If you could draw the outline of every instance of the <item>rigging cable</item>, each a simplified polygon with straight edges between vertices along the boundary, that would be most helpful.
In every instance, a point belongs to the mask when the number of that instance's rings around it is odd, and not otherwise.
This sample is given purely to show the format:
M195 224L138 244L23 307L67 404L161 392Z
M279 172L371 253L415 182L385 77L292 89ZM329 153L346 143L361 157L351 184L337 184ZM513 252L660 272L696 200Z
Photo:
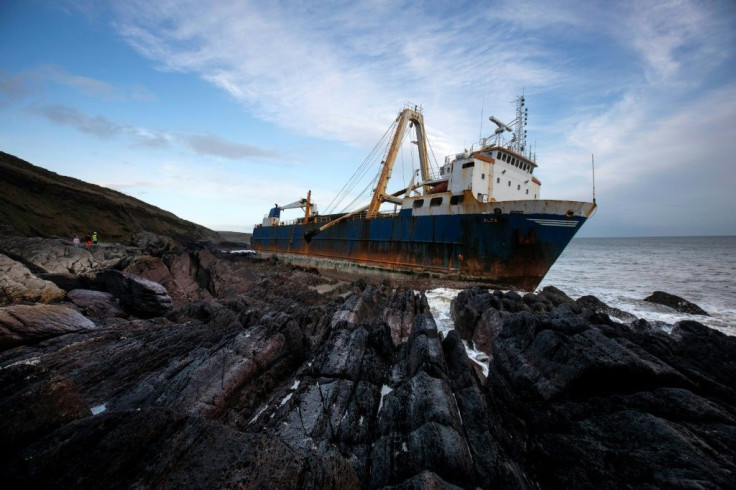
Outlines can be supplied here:
M371 151L348 181L336 195L325 209L326 214L333 212L343 201L358 183L363 179L373 163L375 163L376 156L380 148L385 145L385 141L392 132L397 122L393 122L389 127Z

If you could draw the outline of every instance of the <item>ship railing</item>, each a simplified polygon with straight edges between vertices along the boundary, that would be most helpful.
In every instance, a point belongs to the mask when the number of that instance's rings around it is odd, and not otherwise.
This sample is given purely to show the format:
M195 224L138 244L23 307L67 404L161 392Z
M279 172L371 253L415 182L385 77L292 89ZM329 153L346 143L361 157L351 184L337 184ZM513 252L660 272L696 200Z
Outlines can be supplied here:
M309 224L325 224L343 215L318 215L316 216L311 216L309 220ZM297 218L297 219L281 221L278 226L287 226L299 224L304 224L304 218ZM367 215L367 211L358 213L344 220L346 221L351 221L365 219ZM398 216L399 212L379 212L378 217L393 217Z

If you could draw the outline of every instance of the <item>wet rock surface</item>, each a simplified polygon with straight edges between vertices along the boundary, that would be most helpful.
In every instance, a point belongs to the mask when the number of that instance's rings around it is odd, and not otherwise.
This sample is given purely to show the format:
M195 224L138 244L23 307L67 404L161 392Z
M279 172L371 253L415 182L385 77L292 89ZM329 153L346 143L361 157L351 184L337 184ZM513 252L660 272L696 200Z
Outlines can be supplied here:
M698 315L703 315L708 316L707 312L697 305L675 295L660 291L655 291L653 294L645 298L644 301L655 303L671 307L677 311L683 313Z
M587 296L575 301L557 288L546 288L537 294L467 288L454 299L450 312L456 329L445 335L438 331L423 292L387 282L344 282L248 257L225 256L205 249L187 249L152 235L136 241L139 252L112 268L76 274L63 304L13 304L0 309L0 421L0 479L9 487L344 488L512 488L731 487L736 469L736 340L690 320L674 325L670 334ZM488 377L467 354L466 343L488 355Z

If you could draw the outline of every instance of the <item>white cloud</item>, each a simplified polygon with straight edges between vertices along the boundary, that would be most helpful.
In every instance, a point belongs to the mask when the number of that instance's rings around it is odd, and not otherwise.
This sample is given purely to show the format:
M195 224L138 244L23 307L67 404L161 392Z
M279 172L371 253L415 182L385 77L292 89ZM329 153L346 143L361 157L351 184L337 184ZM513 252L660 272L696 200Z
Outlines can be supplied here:
M530 108L530 123L540 131L540 170L545 196L584 199L590 196L590 153L596 153L598 193L614 200L607 209L624 208L635 194L637 209L668 208L671 189L685 190L714 201L723 199L723 191L706 192L700 176L689 173L693 161L702 161L702 178L720 173L733 182L733 172L725 165L734 149L734 84L736 14L730 2L681 0L626 3L562 1L474 2L450 5L405 1L311 3L294 1L267 2L135 1L112 4L113 25L127 42L159 69L194 74L229 95L251 115L300 135L342 141L370 149L405 102L423 104L431 144L438 158L470 146L478 136L482 100L484 119L493 114L508 121L513 97L524 89ZM184 143L200 155L221 158L269 157L271 150L221 138L205 127L185 135L136 129L151 146L165 142ZM56 115L80 130L132 134L132 127L105 120ZM104 94L106 87L83 77L69 75L58 80L90 93ZM298 194L299 186L274 180L258 183L274 187L251 199L270 201L275 189L290 185L285 194ZM18 83L6 79L7 92L18 93ZM659 187L663 175L681 180Z
M734 36L729 27L709 6L684 0L671 0L663 2L646 2L636 4L628 16L626 33L621 33L622 39L627 39L639 53L646 65L649 80L655 83L686 83L694 75L695 80L700 80L711 69L724 59L723 43L733 43Z
M203 135L182 135L180 136L196 153L217 156L230 159L258 158L275 159L283 159L284 157L280 152L265 149L252 145L234 142L226 140L214 134L207 134Z
M421 103L435 115L435 121L427 121L431 128L442 128L449 140L458 145L476 133L478 108L486 90L497 95L504 103L522 88L559 82L560 76L533 60L546 54L545 47L485 26L486 19L458 11L435 14L412 2L371 4L360 2L339 4L330 9L304 5L300 2L271 3L267 8L262 2L193 3L124 3L118 9L117 26L126 40L145 56L155 61L162 69L192 72L221 88L261 118L308 135L355 143L368 147L406 101ZM443 153L458 149L441 147Z

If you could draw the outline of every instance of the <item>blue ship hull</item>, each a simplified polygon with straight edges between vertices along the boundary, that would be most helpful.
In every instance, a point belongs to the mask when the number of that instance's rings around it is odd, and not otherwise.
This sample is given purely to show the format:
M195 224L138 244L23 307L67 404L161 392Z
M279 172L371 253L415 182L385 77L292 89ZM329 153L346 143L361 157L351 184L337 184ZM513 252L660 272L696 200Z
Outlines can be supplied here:
M497 285L533 291L587 218L585 214L571 211L566 214L534 213L515 211L490 213L450 214L415 216L409 208L396 214L375 216L371 220L362 215L341 222L307 240L304 236L321 225L317 222L255 227L251 241L252 248L258 251L275 253L287 258L308 260L312 265L340 262L347 262L368 268L394 272L427 273L463 280L491 282ZM578 205L585 205L590 203L572 203Z

